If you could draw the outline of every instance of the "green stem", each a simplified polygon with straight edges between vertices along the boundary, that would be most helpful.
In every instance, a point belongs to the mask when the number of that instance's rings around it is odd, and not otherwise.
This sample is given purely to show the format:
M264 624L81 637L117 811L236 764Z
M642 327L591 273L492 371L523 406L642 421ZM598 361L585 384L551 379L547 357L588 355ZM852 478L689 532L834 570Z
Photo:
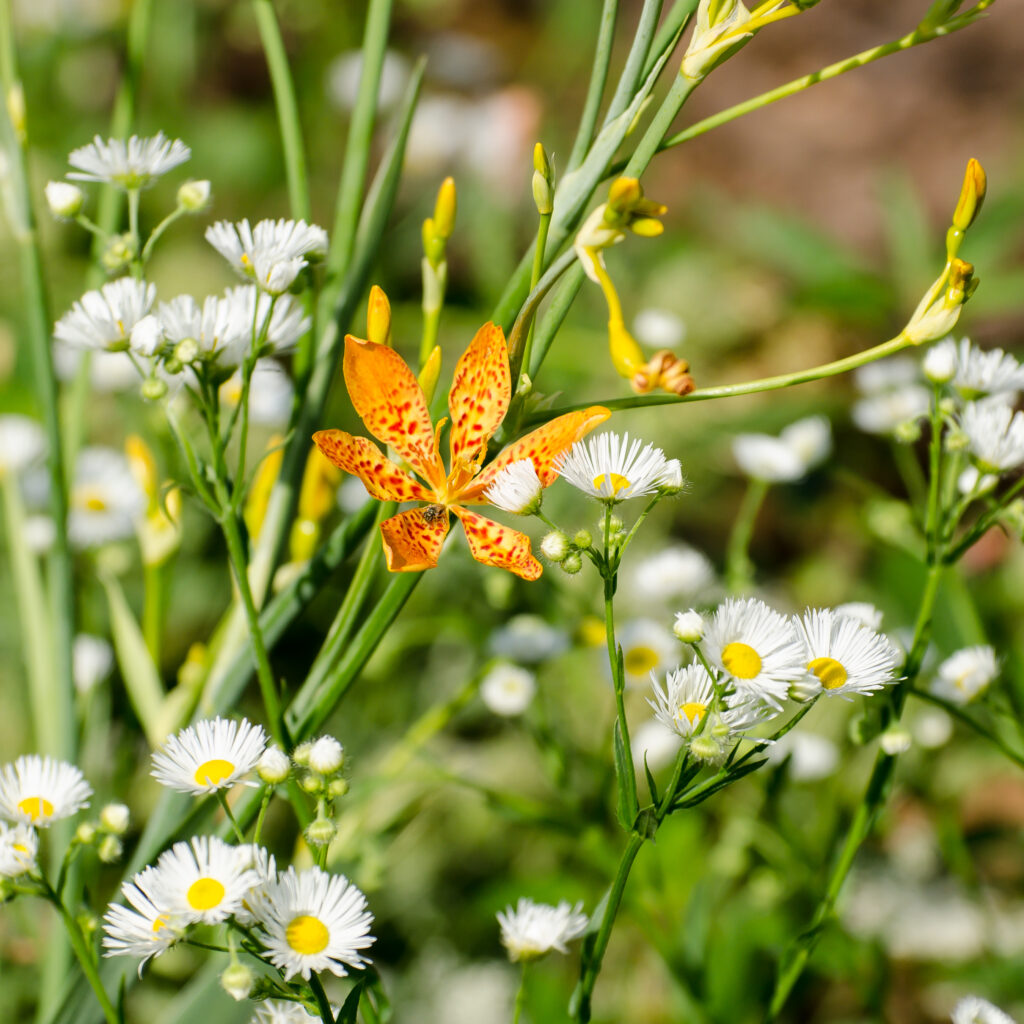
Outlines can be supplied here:
M942 438L943 418L939 407L940 399L940 390L936 385L933 389L930 420L931 435L929 441L929 470L927 502L925 516L925 535L929 552L936 551L941 530L940 517Z
M305 154L297 102L287 56L272 0L253 0L254 11L271 81L277 111L283 151L291 212L294 219L310 221L311 214Z
M143 268L151 257L154 247L164 232L186 212L182 207L176 207L153 229L142 250L140 260ZM78 218L80 223L83 218Z
M780 389L842 374L870 362L893 355L911 344L908 338L902 333L885 342L850 356L811 368L737 384L698 389L684 396L665 393L604 400L595 403L616 410L671 404L682 404L751 394ZM582 402L545 411L528 418L527 425L549 420L568 412L588 407L594 402Z
M551 213L540 215L530 282L531 292L537 286L543 270L545 250L551 219ZM530 317L521 365L530 366L532 362L530 358L536 323L536 315Z
M132 276L138 279L142 277L143 267L141 260L141 253L142 245L139 224L139 211L140 193L138 189L132 188L127 191L129 219L129 232L132 242L131 250L133 254L131 262L131 268Z
M215 792L218 801L224 811L225 815L231 826L239 845L245 845L245 837L236 819L229 806L226 795L223 789L217 788Z
M748 553L756 519L767 493L769 485L767 481L751 478L741 504L729 538L726 560L726 575L727 589L732 593L741 593L749 587L752 581L753 569Z
M144 588L143 613L143 634L146 646L155 666L160 666L161 642L164 618L166 589L163 565L145 562L143 566Z
M274 792L274 786L267 785L262 796L259 810L254 828L253 839L252 841L255 846L259 844L263 826L268 808Z
M671 88L651 122L636 149L629 159L623 172L625 177L638 177L645 171L651 160L662 146L665 136L672 124L698 83L677 74L674 78Z
M632 833L620 859L614 879L602 903L604 909L599 927L592 946L586 949L581 964L580 978L570 1004L570 1012L580 1024L585 1024L591 1019L591 997L598 976L601 970L604 956L633 863L645 840L642 836Z
M618 11L618 0L603 0L601 16L591 75L575 141L563 173L570 173L581 164L591 144L606 83L611 56L615 24Z
M320 1017L323 1024L335 1024L335 1021L328 998L319 977L315 972L310 975L310 987L317 1003Z
M528 961L523 960L521 967L520 984L519 984L515 999L512 1024L519 1024L525 1003Z

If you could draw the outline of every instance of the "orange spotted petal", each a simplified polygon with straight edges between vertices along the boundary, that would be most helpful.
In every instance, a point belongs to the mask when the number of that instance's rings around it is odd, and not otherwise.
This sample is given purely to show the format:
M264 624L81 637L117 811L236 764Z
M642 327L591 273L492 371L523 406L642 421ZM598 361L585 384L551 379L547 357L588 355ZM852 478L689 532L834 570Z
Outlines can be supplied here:
M528 434L505 449L473 480L472 485L458 496L460 501L472 502L482 500L483 492L492 482L499 471L513 462L529 458L533 461L538 476L543 486L548 487L557 477L555 463L561 454L612 414L606 407L594 406L586 409L565 414L554 419Z
M347 336L345 341L344 374L347 387L353 405L372 435L385 444L394 448L434 489L443 486L445 473L436 449L433 428L423 392L414 374L399 354L388 346Z
M391 572L415 572L435 567L445 539L449 531L449 516L444 506L431 505L424 508L410 509L384 521L381 525L381 534L388 567Z
M339 429L320 431L313 435L313 440L327 459L345 472L359 477L371 496L381 501L432 501L432 494L427 488L407 475L403 470L385 456L372 441L363 437L355 437Z
M456 467L460 459L475 462L505 416L511 399L511 383L507 345L501 327L489 322L481 327L457 364L448 398L452 424L450 437L452 469Z
M536 580L542 573L542 565L532 556L530 539L525 535L495 522L467 509L453 505L451 509L462 521L473 558L482 563L505 569L527 580Z

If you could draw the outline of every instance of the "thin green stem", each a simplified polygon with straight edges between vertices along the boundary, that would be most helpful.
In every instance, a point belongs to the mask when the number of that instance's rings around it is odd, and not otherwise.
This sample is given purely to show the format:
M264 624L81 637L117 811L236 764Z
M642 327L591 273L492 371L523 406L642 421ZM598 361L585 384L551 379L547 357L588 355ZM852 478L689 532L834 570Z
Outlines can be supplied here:
M675 75L669 91L625 167L623 174L628 177L638 177L645 171L651 160L662 146L665 136L672 124L698 83L686 78L681 75Z
M616 575L607 571L609 522L611 517L611 506L607 505L605 519L605 563L607 575L604 580L605 621L607 648L613 678L618 730L623 750L621 766L617 764L617 775L621 771L624 777L619 779L620 793L625 792L624 810L627 821L622 824L629 829L635 820L639 806L628 724L624 701L625 683L615 631L614 606L614 596L616 585Z
M230 824L235 835L237 842L241 845L245 844L245 837L228 803L226 795L223 789L217 788L215 791L216 797L224 812L226 817Z
M518 988L515 999L512 1021L512 1024L520 1024L521 1015L525 1004L528 961L524 960L521 966L520 982Z
M171 225L185 214L185 209L179 206L173 210L153 229L142 250L140 260L143 268L151 257L156 244L162 235Z
M304 146L296 96L281 32L271 0L253 0L254 13L266 59L277 111L283 151L291 212L294 219L310 221L311 213Z
M940 389L934 386L933 391L930 417L929 462L928 493L925 515L925 534L929 552L936 553L941 531L940 517L942 441L943 417L940 408Z
M530 282L531 292L537 286L543 270L545 251L551 218L551 213L540 215ZM531 366L531 351L536 325L536 315L534 314L529 321L521 365Z
M268 808L274 793L274 787L268 784L264 790L261 800L259 810L254 828L253 839L252 841L254 845L259 845L263 827Z
M323 1024L335 1024L335 1020L331 1008L330 1003L319 977L315 972L310 975L310 987L317 1003L319 1014Z
M615 25L619 5L618 0L603 0L602 8L592 70L575 140L563 173L570 173L581 164L593 140L602 97L605 89L611 56Z
M144 562L143 569L144 592L143 605L143 634L146 646L155 665L160 666L161 642L164 620L166 589L164 565Z
M142 245L139 224L139 215L140 193L138 188L130 188L127 192L129 219L129 232L131 239L131 271L134 278L142 278L143 268L141 260L141 253Z
M749 556L749 549L756 519L768 491L769 483L766 481L751 477L742 501L728 541L726 560L726 581L728 590L733 593L741 593L751 585L753 576L753 568Z

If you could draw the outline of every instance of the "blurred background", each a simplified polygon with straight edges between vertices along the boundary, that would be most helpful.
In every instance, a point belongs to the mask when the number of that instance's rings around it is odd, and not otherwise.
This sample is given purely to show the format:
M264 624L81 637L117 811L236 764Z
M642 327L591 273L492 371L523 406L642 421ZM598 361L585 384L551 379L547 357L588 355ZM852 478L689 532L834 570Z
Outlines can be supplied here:
M872 65L724 126L657 157L643 183L669 210L660 239L629 238L607 258L639 340L686 354L699 386L742 380L825 362L893 336L941 267L944 232L968 157L978 157L990 175L987 204L964 249L982 282L960 324L980 344L1020 351L1024 295L1024 5L1002 0L978 26ZM459 547L423 583L332 728L353 755L353 810L337 864L366 888L379 919L377 960L402 1018L450 1024L508 1021L517 975L503 960L493 913L519 896L597 902L620 845L609 824L606 736L611 704L599 650L587 646L593 580L568 580L551 569L537 587L479 569ZM429 59L398 204L375 276L395 305L395 344L410 358L419 339L420 226L445 175L455 175L460 199L441 340L450 365L491 309L535 231L530 152L542 140L559 172L583 101L596 32L597 0L398 0L380 102L393 109L418 55ZM974 990L1024 1014L1019 958L1024 949L1024 786L1019 769L918 708L920 740L906 756L899 792L848 891L842 926L830 928L785 1020L806 1022L943 1021L957 995ZM827 838L857 800L874 751L847 740L849 708L826 708L809 724L833 752L801 778L795 761L758 773L704 812L673 819L641 858L596 996L597 1021L757 1022L779 950L809 921L828 857ZM640 540L641 555L690 544L710 559L698 586L624 591L623 618L669 626L674 609L715 599L728 531L745 486L729 453L736 432L778 429L807 413L827 414L835 436L833 459L800 484L772 489L758 522L751 550L760 589L784 608L872 600L894 634L911 624L922 575L866 499L865 478L895 498L906 493L893 443L853 426L854 383L843 379L748 399L628 412L616 422L682 460L690 493L660 508ZM186 174L213 181L211 211L172 227L151 268L162 299L186 291L201 297L235 282L201 232L213 220L289 215L271 88L250 5L222 0L156 0L135 130L181 138L194 150ZM13 0L37 188L67 172L66 153L106 130L122 63L126 4L112 0ZM925 0L824 0L808 13L767 30L698 88L677 127L909 31L928 8ZM329 228L349 115L357 87L364 3L282 0L276 4L297 85L317 222ZM1012 716L1024 701L1024 566L1019 543L997 532L978 545L939 610L938 657L968 643L993 642L1004 662L1001 699ZM359 781L422 710L458 692L496 652L525 661L532 642L541 696L529 722L504 721L471 702L411 771L369 800ZM198 510L188 510L162 670L171 683L194 640L205 640L230 597L220 544ZM626 387L609 367L601 294L584 288L535 386L573 402L623 396ZM13 247L0 248L0 406L32 413L29 368L19 354L19 296ZM33 925L22 908L0 917L1 1009L13 1021L32 1000ZM0 588L0 761L21 753L20 654L10 587ZM54 319L83 292L89 240L79 228L42 218ZM90 406L89 440L120 447L128 428L148 434L173 472L157 411L115 387ZM191 952L162 957L133 997L138 1018L159 1021L199 997ZM116 681L106 684L118 752L92 751L97 789L122 794L132 765L146 756ZM298 681L334 614L347 578L344 570L274 655L281 674ZM528 1011L535 1022L563 1019L576 957L535 970ZM88 556L82 556L82 627L103 635L107 616ZM173 203L179 174L145 194L142 217L151 227ZM581 527L591 513L557 487L546 506L557 521ZM157 787L136 774L130 801L141 822ZM640 4L622 2L617 50L624 55ZM355 427L340 381L328 426ZM573 753L552 769L548 729ZM510 642L502 631L511 621L528 624ZM217 994L225 1023L237 1011Z

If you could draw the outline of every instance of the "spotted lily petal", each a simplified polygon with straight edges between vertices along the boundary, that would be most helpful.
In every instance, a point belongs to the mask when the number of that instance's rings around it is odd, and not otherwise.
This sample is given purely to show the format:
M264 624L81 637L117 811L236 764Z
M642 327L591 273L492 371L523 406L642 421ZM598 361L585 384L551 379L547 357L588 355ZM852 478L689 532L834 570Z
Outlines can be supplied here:
M374 443L366 438L353 436L341 430L332 429L317 432L312 438L325 457L345 472L358 476L371 496L381 501L432 501L432 494L428 489L410 477L398 466L386 457Z
M511 398L511 382L507 346L501 327L489 322L481 327L457 364L449 397L449 406L452 424L450 438L452 471L456 469L462 459L477 463L487 443L505 417Z
M600 405L562 415L526 435L505 449L473 480L472 484L458 495L458 500L464 502L481 502L483 493L502 469L513 462L528 458L532 460L542 485L547 487L558 477L554 465L559 455L610 416L610 411Z
M442 488L445 478L445 471L436 447L434 431L423 392L414 374L399 354L388 346L347 336L345 344L344 375L348 391L354 407L372 435L385 444L392 447L435 489Z
M384 550L389 570L393 572L415 572L435 567L445 539L449 531L449 514L443 506L430 505L425 508L410 509L384 521L380 526Z
M542 573L542 566L532 554L530 540L527 536L459 506L452 506L451 510L459 517L463 524L473 558L482 563L510 571L526 580L536 580Z

